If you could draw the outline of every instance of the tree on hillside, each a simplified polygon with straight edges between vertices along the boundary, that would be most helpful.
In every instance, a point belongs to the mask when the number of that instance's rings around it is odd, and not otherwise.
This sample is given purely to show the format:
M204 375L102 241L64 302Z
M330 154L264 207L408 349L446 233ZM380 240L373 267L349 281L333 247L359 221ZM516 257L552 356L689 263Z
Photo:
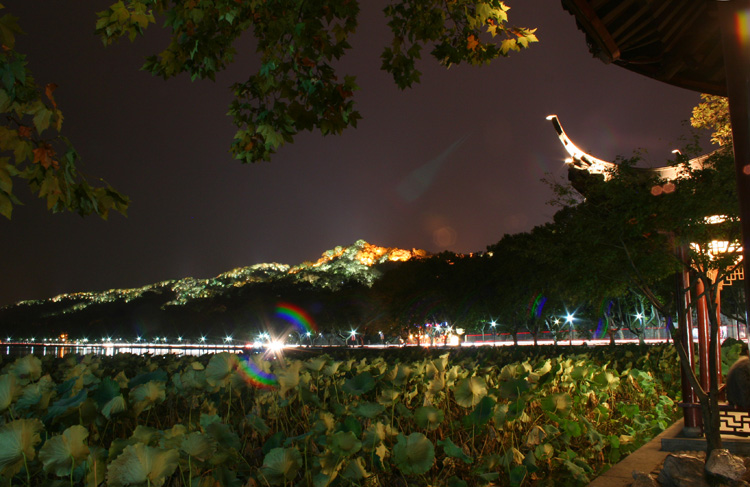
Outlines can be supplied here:
M147 58L144 69L165 79L186 73L193 79L212 79L235 60L234 42L247 31L253 35L261 62L245 80L238 80L232 87L234 98L228 111L238 129L230 147L235 158L247 163L268 160L279 147L301 131L319 131L322 135L339 134L347 127L355 127L360 117L353 99L357 86L355 76L339 74L335 65L350 49L349 38L356 31L359 13L359 0L326 0L311 2L300 0L263 1L211 0L120 0L97 14L96 31L107 46L125 35L132 41L159 18L171 32L169 45L160 53ZM19 203L12 186L13 178L26 179L32 190L54 211L69 209L84 214L94 212L106 217L109 209L125 212L128 200L108 186L97 188L89 186L75 165L79 158L68 141L60 133L63 116L52 95L55 85L37 86L22 54L15 51L15 36L21 33L17 18L7 14L0 18L0 110L5 117L0 125L0 150L8 154L0 162L0 213L10 219L13 204ZM429 0L396 0L383 9L394 38L383 50L381 68L390 73L401 90L419 82L421 74L415 65L424 49L445 66L466 62L479 66L536 42L535 30L509 26L508 8L501 0L456 0L448 3Z

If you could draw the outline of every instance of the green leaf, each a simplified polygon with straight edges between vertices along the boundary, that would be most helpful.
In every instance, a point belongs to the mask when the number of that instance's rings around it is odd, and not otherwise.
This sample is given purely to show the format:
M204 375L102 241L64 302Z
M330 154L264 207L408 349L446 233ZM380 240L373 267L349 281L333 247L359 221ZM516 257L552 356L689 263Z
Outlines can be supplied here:
M44 466L44 470L60 477L69 476L72 469L88 457L89 453L89 448L86 442L89 433L87 429L80 425L73 425L65 430L61 435L53 436L46 441L39 452L39 458L42 462Z
M444 412L432 406L424 406L417 409L414 414L415 421L420 428L430 431L437 429L444 420Z
M572 397L568 394L554 394L552 395L541 397L541 408L545 411L556 413L560 412L566 415L571 409L573 402Z
M349 431L345 432L339 431L328 437L327 442L328 446L331 450L334 453L340 457L345 456L351 456L358 452L361 448L362 444L355 434Z
M35 446L41 441L40 432L43 428L42 422L37 419L19 419L6 424L0 428L0 473L6 473L11 477L17 473L23 466L24 460L29 461L34 459L36 454Z
M470 377L468 378L462 379L456 383L453 391L456 402L461 406L467 408L476 406L482 398L486 396L488 391L485 381L480 377Z
M188 455L202 461L207 460L213 453L213 443L209 437L203 433L199 432L191 432L182 439L180 449Z
M370 419L374 418L385 410L385 407L381 404L369 402L363 402L356 407L354 411L357 415Z
M0 378L0 412L8 408L11 404L18 392L15 376L8 374L3 374Z
M111 419L112 415L122 412L127 411L127 404L123 396L121 394L114 397L107 402L101 409L102 414L108 419Z
M372 390L375 386L375 380L369 372L365 371L351 379L346 380L342 388L346 392L354 396L360 396Z
M173 449L167 450L147 446L141 443L126 446L121 454L110 463L107 468L107 482L110 487L124 487L129 485L147 483L152 487L161 487L174 472L178 466L179 452Z
M468 415L463 418L463 422L467 427L476 426L481 426L487 423L493 416L496 401L490 397L483 397L476 406L476 408Z
M426 436L421 433L413 433L406 437L402 434L398 435L396 444L393 449L393 458L397 468L404 474L408 475L412 474L419 475L426 473L432 467L435 457L433 444Z
M77 408L87 399L87 390L83 389L75 395L58 400L48 408L47 414L45 417L45 421L51 420L64 414L70 410L70 409Z
M442 446L444 451L447 456L460 459L464 462L468 464L472 463L474 459L466 454L461 447L454 444L450 438L446 438L445 440L438 440L438 445Z
M295 478L303 463L301 454L294 448L273 448L264 458L260 473L267 482L272 485L282 484Z

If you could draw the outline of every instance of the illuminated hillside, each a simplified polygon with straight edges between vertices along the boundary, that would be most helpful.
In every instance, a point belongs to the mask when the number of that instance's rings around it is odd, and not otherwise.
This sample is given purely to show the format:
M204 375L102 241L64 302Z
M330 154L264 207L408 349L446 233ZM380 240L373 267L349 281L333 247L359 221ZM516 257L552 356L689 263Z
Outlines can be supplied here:
M138 316L146 315L156 320L161 319L161 311L173 309L178 313L182 310L187 313L223 310L243 302L264 299L270 288L277 296L282 288L286 294L295 289L303 289L319 292L334 292L344 286L356 285L370 287L387 268L407 260L427 257L426 251L380 247L360 240L349 246L339 246L323 253L317 261L304 263L293 266L276 263L263 263L234 269L208 279L188 277L176 280L169 280L130 289L114 289L102 292L83 292L64 294L45 300L23 301L0 309L0 323L47 323L56 321L56 317L65 316L66 320L80 317L77 321L106 322L116 316L130 316L137 311Z

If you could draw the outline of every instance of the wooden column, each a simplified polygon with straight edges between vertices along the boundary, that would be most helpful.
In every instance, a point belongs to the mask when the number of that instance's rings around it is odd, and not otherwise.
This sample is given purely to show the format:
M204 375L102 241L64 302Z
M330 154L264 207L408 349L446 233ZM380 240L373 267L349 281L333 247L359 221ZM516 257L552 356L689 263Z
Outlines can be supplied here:
M676 279L677 295L678 326L681 334L680 338L689 360L690 368L694 369L695 364L692 331L691 299L688 290L690 286L689 271L685 267ZM700 408L694 407L683 407L684 423L684 435L692 437L700 435L702 428L702 420ZM682 402L688 404L694 404L698 402L696 395L683 368L681 367L681 382ZM683 263L686 259L686 251L683 247L678 249L679 257Z

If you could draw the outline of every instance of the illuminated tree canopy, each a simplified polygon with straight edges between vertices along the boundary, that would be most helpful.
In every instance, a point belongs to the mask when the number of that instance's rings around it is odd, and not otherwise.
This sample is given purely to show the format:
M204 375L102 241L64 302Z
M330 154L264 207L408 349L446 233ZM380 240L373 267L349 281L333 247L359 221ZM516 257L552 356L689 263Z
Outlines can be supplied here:
M281 0L272 2L264 0L120 0L98 14L96 32L107 46L125 35L132 41L159 19L172 34L167 48L145 60L144 69L165 79L186 73L193 79L212 79L235 60L234 42L246 31L253 35L260 62L247 77L234 83L229 113L237 129L230 150L234 157L246 163L268 160L282 144L292 141L300 131L319 131L322 135L339 134L346 128L355 127L361 116L354 103L354 92L359 90L354 76L339 73L334 64L350 51L349 37L357 30L359 11L359 0ZM0 160L0 213L10 219L13 205L19 202L13 191L13 178L23 178L52 211L71 210L83 214L96 213L105 218L111 209L125 213L129 200L108 186L90 187L76 167L77 153L61 132L63 115L52 95L55 85L37 86L28 69L25 56L15 50L15 36L22 33L18 19L7 13L0 18L0 109L5 116L0 126L0 150L6 156ZM421 73L415 65L425 48L441 64L447 66L464 62L479 66L536 42L535 30L508 25L508 7L500 0L395 0L383 9L394 38L383 50L381 68L391 74L395 82L402 90L419 82Z

